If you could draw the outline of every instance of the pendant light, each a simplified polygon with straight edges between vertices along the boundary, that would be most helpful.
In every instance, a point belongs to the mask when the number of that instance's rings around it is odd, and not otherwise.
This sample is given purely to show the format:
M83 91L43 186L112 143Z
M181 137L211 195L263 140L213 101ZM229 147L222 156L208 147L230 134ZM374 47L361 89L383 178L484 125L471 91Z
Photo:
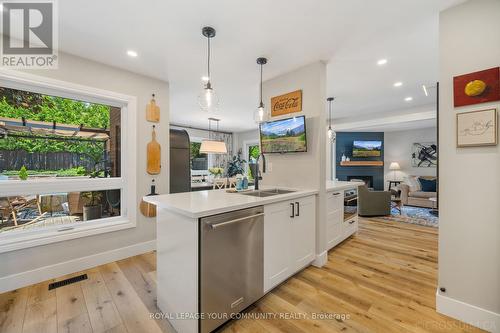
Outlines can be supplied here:
M215 118L208 118L209 122L209 138L207 141L206 139L202 140L200 148L200 153L223 154L227 154L227 149L226 145L224 141L218 141L212 138L211 126L211 122L214 121L217 123L217 127L216 132L218 132L218 125L220 120Z
M336 141L336 134L331 125L332 121L332 103L334 99L334 97L328 97L327 100L329 103L329 126L327 131L327 135L330 142L333 143Z
M267 113L266 113L262 98L263 82L263 77L262 79L263 71L263 65L267 64L267 59L262 57L258 57L260 58L257 58L257 62L260 66L260 102L258 108L255 110L254 115L254 119L256 123L261 123L267 121L269 118Z
M212 87L211 81L210 64L210 59L211 53L210 42L211 38L215 37L216 33L215 29L211 27L204 27L202 30L202 34L206 37L208 42L207 59L207 80L204 86L202 91L198 97L198 102L201 109L208 112L216 111L218 107L219 101L218 97Z

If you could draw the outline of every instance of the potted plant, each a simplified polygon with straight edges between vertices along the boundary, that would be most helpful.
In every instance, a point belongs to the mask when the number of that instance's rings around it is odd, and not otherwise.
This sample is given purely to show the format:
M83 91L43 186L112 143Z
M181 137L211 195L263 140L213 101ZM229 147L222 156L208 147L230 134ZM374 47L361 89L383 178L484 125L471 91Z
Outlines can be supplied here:
M102 200L103 196L102 192L98 191L90 191L86 192L83 192L79 195L86 200L83 206L83 220L86 221L91 220L98 219L102 217Z
M244 174L244 165L246 162L245 160L241 159L241 152L237 152L239 153L231 158L233 159L229 161L227 167L227 177L233 177L239 174Z
M222 175L224 171L224 169L219 167L213 167L208 170L210 174L214 176L216 178L220 178Z

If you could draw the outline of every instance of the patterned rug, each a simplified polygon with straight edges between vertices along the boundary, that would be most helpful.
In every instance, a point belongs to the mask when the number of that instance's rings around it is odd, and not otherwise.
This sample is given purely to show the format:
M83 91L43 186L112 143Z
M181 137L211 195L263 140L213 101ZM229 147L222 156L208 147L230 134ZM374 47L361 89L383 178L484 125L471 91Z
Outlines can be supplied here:
M427 208L408 206L404 206L400 215L399 211L394 208L391 211L391 215L387 216L379 217L383 220L388 220L396 222L408 223L438 228L439 224L438 223L439 219L435 216L430 213L431 209Z

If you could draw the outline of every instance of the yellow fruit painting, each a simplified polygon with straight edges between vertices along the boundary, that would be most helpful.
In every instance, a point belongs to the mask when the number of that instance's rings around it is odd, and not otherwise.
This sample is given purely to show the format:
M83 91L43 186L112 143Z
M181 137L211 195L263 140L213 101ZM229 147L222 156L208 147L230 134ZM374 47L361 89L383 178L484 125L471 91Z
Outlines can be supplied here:
M487 86L485 82L481 80L476 80L469 82L465 87L465 94L472 97L474 96L478 96L480 95L486 90Z

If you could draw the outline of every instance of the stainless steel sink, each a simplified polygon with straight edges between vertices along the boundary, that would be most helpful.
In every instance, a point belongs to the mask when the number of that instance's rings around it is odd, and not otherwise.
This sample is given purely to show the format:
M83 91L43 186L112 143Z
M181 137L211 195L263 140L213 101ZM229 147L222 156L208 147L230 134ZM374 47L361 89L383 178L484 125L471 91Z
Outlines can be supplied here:
M291 193L295 192L295 190L291 190L275 188L276 189L270 189L260 190L263 192L277 194L284 194Z
M267 197L277 195L277 193L271 193L260 191L253 191L249 192L239 193L240 194L249 196L260 197Z
M276 188L274 189L269 189L261 190L246 192L240 192L239 194L251 196L260 197L267 197L281 194L285 194L295 192L294 190L288 190Z

